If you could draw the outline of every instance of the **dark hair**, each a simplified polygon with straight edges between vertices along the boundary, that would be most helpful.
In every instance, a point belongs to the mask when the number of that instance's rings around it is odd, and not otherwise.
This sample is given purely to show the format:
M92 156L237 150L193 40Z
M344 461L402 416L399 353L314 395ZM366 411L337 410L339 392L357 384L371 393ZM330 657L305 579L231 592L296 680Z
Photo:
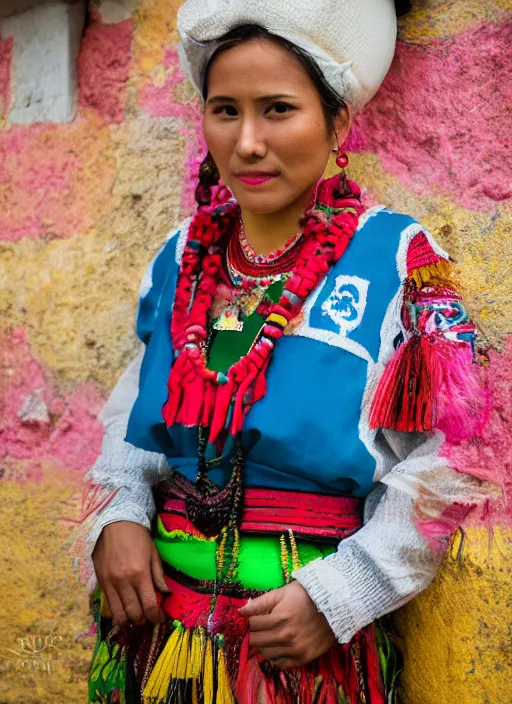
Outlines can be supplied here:
M401 16L411 10L412 6L411 0L395 0L395 7L397 16Z
M246 24L237 26L218 39L224 43L213 53L203 71L202 88L203 98L206 99L206 93L208 72L214 58L224 51L243 42L257 38L266 38L278 43L298 58L317 88L320 95L322 105L328 124L333 125L333 119L341 109L347 107L343 98L339 96L327 82L316 62L307 52L293 43L277 35L273 34L263 27L256 24Z

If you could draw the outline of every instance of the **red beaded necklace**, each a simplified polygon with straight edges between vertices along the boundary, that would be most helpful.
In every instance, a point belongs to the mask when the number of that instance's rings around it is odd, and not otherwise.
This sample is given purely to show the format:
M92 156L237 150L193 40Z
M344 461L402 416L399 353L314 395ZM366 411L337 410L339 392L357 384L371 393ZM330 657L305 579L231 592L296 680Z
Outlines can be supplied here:
M236 436L242 428L244 418L251 406L266 394L266 372L275 344L282 336L287 325L299 312L308 297L346 250L356 230L359 216L363 212L358 185L348 180L343 172L319 183L314 206L306 212L301 223L302 237L295 246L299 248L292 271L278 303L272 305L268 316L250 351L230 368L226 375L207 369L206 351L208 315L221 277L223 254L231 237L237 230L240 212L238 204L233 200L211 206L200 206L191 223L178 278L171 324L171 335L176 357L168 379L168 398L161 412L168 427L177 422L187 427L209 428L209 441L214 444L226 431Z

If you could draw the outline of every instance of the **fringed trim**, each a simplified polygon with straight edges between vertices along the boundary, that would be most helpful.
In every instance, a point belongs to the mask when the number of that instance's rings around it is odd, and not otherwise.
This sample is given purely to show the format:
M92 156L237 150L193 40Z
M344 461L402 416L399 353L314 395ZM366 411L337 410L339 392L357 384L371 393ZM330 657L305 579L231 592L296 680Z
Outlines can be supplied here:
M87 548L87 539L97 517L110 503L119 491L119 487L114 488L89 482L83 488L79 519L65 518L61 519L60 523L75 527L63 544L61 549L73 555L73 570L78 580L89 587L91 581L95 578L93 566Z
M235 704L234 698L227 670L224 652L224 639L222 635L210 636L201 626L192 630L186 629L180 621L173 621L173 630L149 677L143 692L143 704L166 704L171 701L175 704Z
M476 329L470 321L457 289L459 285L453 275L452 265L448 260L439 259L431 263L411 270L404 286L403 324L411 336L400 345L383 372L374 397L370 413L370 427L374 429L383 428L406 432L428 432L436 428L443 430L451 440L459 440L474 434L482 414L484 399L478 376L478 367L474 365Z
M408 283L413 285L417 291L427 286L434 286L453 290L457 291L461 289L461 282L455 278L452 263L448 260L439 258L436 262L411 270L409 274L409 279Z

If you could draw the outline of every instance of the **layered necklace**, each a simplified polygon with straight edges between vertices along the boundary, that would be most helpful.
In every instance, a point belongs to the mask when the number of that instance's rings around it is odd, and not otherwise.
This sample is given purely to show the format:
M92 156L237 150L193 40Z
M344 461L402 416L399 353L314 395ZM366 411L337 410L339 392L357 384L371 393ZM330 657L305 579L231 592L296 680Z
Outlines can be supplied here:
M293 254L294 262L279 301L271 305L264 324L248 353L230 367L226 374L210 370L207 366L207 346L209 313L222 277L223 259L231 238L239 231L240 209L234 200L212 206L199 207L190 225L177 284L171 326L171 337L176 357L168 379L168 398L161 412L168 428L176 422L186 427L200 427L209 430L209 444L222 443L228 433L238 437L248 410L266 394L266 373L274 348L290 321L297 316L307 298L346 250L356 230L359 216L364 209L361 203L359 186L347 179L343 172L321 182L318 186L315 204L301 220L301 233L277 259L298 248Z
M248 317L257 310L261 308L270 286L280 281L284 283L290 276L298 250L297 244L303 233L299 232L289 239L281 249L267 255L256 254L248 242L241 219L238 223L238 229L230 239L226 252L226 268L231 290L228 298L223 305L220 315L213 325L214 330L242 331L244 327L243 317Z

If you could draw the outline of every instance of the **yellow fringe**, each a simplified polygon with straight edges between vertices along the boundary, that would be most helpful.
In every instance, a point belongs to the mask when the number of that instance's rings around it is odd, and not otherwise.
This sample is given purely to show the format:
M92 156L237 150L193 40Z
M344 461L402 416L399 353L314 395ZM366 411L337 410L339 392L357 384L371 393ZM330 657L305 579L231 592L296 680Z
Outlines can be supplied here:
M190 630L186 629L183 633L179 647L175 664L175 668L171 672L171 678L181 679L185 679L187 675L189 656L189 649L191 634Z
M225 549L227 541L227 527L222 527L220 535L221 535L221 539L216 551L216 567L217 575L221 575L223 570L224 563L225 557Z
M461 282L457 280L454 274L452 262L442 259L434 263L413 269L409 275L409 279L414 283L416 288L420 289L427 286L439 286L455 290L461 290Z
M197 689L197 679L193 679L192 682L192 704L199 704L198 694Z
M240 547L239 529L236 526L233 531L234 535L233 544L232 555L231 560L226 578L227 581L231 581L235 574L236 570L238 566L238 562Z
M287 530L289 534L289 538L291 549L292 562L293 570L297 570L301 567L299 555L294 533L292 529Z
M284 579L286 583L290 583L291 579L289 568L289 560L288 549L286 543L285 536L281 534L280 541L281 565Z
M159 704L165 701L171 681L176 680L191 680L192 690L191 694L192 704L198 704L199 699L198 692L199 685L202 684L203 698L204 704L235 704L227 671L221 637L219 643L217 658L217 691L214 699L215 683L213 642L211 637L207 637L202 627L193 630L185 629L180 622L174 621L174 629L154 667L143 692L143 704Z
M235 702L232 691L225 663L224 652L222 647L220 647L218 653L217 691L217 700L216 704L235 704Z
M213 704L213 687L214 683L213 678L214 674L213 665L213 657L212 642L210 638L207 638L206 647L203 672L203 684L204 704Z
M191 639L190 656L187 663L187 668L185 676L188 679L196 679L200 676L201 668L201 663L202 649L204 641L204 629L201 627L194 629L191 634Z
M156 699L158 701L166 696L170 678L170 673L176 658L179 643L183 635L183 629L182 625L178 623L167 641L165 646L156 663L145 687L143 693L143 698L144 704L149 704Z

